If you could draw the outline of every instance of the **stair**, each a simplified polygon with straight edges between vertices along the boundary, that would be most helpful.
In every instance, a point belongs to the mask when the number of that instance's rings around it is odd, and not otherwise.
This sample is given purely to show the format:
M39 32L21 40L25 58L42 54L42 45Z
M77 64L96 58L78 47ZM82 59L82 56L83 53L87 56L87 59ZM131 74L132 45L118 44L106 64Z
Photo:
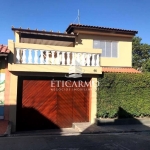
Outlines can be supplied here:
M89 122L82 122L80 123L74 123L73 122L72 127L80 132L82 132L89 128L92 124Z

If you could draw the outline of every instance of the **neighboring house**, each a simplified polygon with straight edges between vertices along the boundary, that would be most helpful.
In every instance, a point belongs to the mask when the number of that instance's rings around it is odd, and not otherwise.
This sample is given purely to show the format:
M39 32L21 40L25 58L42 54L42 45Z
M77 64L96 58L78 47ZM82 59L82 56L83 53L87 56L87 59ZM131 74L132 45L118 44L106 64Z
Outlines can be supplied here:
M9 112L9 119L12 123L12 131L29 130L71 127L73 122L89 122L94 123L96 117L97 107L96 89L97 81L97 77L104 72L121 72L138 73L138 71L132 69L132 39L137 33L137 31L119 29L72 24L67 28L65 33L53 32L16 28L12 28L15 34L15 41L8 40L8 47L11 51L11 55L9 56L8 67L10 74L10 84L9 103L10 107Z
M1 45L0 46L0 119L4 119L8 120L8 102L7 104L8 100L8 90L9 86L6 86L10 83L8 83L9 78L8 73L9 75L7 67L8 63L7 61L8 55L10 52L10 51L7 46Z

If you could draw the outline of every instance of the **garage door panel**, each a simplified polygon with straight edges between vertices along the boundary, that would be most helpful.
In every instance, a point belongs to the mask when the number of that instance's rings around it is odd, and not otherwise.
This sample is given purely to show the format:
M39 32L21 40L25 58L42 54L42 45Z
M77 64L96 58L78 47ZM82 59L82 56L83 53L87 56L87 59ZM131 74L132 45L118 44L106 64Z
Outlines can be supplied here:
M22 102L21 117L19 118L20 122L20 130L33 130L37 129L38 130L40 129L57 128L56 121L57 123L57 95L55 91L51 91L50 88L50 81L46 80L23 80L22 100Z
M63 116L59 118L58 123L59 128L71 128L72 126L72 118L68 119L70 118L63 119L64 115Z
M45 94L45 93L48 91L44 90L43 89L45 89L46 86L49 86L49 82L43 81L38 81L38 82L35 80L27 81L29 80L24 80L23 83L23 95L27 97L29 96L27 95L37 96L37 95L41 96ZM42 89L42 93L41 90L41 88Z
M82 106L83 105L78 105L74 104L73 111L73 121L76 122L83 122L87 121L87 108Z
M87 107L89 107L88 105L89 97L88 92L89 94L87 86L84 85L90 82L86 81L87 82L84 82L81 84L86 87L84 87L81 87L77 89L76 86L74 91L73 106L73 121L76 122L84 122L89 121L88 116L89 111L88 111Z
M57 123L57 104L55 100L53 103L46 104L39 108L38 111L45 117L49 120L53 122Z
M70 88L66 87L71 85L71 84L69 81L67 85L63 83L65 83L66 82L61 82L60 84L60 88L64 90L62 91L58 91L57 94L58 98L57 109L57 119L58 125L60 128L71 127L72 125L72 97L73 91L71 90L69 91L68 89Z
M50 83L51 79L46 79L42 78L37 80L32 77L31 79L23 79L22 82L22 95L21 106L17 105L20 115L19 119L20 129L18 130L28 130L57 128L61 128L72 127L72 123L75 122L82 122L89 121L89 97L88 93L85 88L86 87L74 88L76 87L71 87L73 82L78 82L76 78L75 81L72 79L68 82L66 87L64 83L67 79L66 79L59 84L59 91L57 87L51 87ZM69 89L67 86L69 86L70 86Z
M70 106L71 107L64 108L60 107L58 108L57 117L57 125L61 128L71 127L72 125L72 120L73 122L72 115L72 107Z

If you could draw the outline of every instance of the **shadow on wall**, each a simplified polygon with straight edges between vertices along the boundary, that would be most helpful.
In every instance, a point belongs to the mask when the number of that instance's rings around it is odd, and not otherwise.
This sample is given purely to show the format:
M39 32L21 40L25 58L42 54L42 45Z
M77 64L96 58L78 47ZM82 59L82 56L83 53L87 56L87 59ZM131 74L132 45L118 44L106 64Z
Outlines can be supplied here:
M11 52L10 52L8 56L8 63L13 64L14 62L15 55Z

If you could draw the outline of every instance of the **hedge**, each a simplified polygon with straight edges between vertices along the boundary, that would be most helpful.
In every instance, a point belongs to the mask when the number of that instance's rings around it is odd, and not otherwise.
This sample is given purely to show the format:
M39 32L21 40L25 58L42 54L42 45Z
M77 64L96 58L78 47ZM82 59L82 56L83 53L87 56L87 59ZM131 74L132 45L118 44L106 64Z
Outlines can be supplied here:
M145 74L141 73L141 74L113 73L104 73L102 77L98 78L99 83L97 91L97 97L98 101L97 108L97 117L108 118L116 118L120 117L122 118L139 117L150 116L150 74Z

